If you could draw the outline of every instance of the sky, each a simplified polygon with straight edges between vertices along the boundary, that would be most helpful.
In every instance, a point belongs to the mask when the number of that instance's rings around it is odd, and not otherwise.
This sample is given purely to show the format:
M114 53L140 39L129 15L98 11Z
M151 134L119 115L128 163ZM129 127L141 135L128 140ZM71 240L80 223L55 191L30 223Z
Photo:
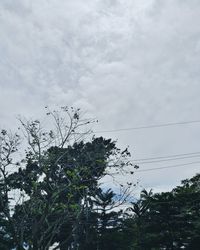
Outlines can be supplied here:
M56 107L67 105L80 108L92 117L96 117L100 121L93 129L97 131L113 130L122 128L146 126L154 124L158 124L196 120L200 120L199 110L200 104L200 2L196 0L87 0L17 0L0 0L0 7L0 127L14 129L17 125L16 117L20 114L27 117L40 117L45 106ZM124 148L128 145L133 159L156 157L196 152L200 151L199 145L200 137L200 123L164 127L126 131L104 132L96 134L117 140L119 147ZM127 179L139 180L141 188L152 188L156 191L162 191L169 190L176 185L183 179L191 177L198 172L200 164L192 164L187 166L144 172L139 172ZM156 167L163 167L178 164L184 164L200 160L199 158L140 165L140 170Z

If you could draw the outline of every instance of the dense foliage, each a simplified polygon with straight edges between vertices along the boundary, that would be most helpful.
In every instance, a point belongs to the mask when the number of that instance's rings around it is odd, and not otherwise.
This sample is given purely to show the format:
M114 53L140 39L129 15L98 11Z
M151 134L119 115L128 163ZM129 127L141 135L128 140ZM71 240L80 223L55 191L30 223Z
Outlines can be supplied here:
M56 249L107 249L104 245L112 233L120 227L119 216L120 212L114 212L113 209L124 202L128 194L130 186L120 189L121 195L116 197L112 190L102 189L100 181L106 176L111 176L115 173L122 173L130 164L127 159L130 154L127 149L122 151L116 147L116 142L100 137L91 137L88 129L83 133L80 129L90 124L91 120L80 118L80 111L72 108L63 107L60 112L47 110L47 116L53 119L53 128L45 132L39 120L29 121L20 120L22 129L21 135L8 133L6 130L2 130L0 138L0 242L0 249L27 249L42 250L51 248ZM19 148L21 136L26 143L25 157L17 161L21 154L17 155ZM85 136L90 136L86 141Z
M182 181L182 185L175 188L170 192L166 192L153 194L143 191L140 198L137 202L133 203L131 208L132 214L125 222L130 238L131 245L129 249L168 249L172 250L185 249L198 250L200 245L200 174L198 174L192 178Z
M106 188L101 185L102 178L110 175L113 179L116 174L121 174L129 170L129 174L133 174L132 164L127 160L130 155L127 149L121 152L116 146L116 142L100 137L95 137L85 140L85 135L88 135L88 131L81 133L79 128L91 123L87 120L81 120L79 110L68 109L64 106L63 111L69 119L69 123L55 111L51 113L48 109L47 115L52 117L55 124L55 129L48 132L44 131L39 121L25 122L21 120L24 137L28 143L25 152L25 157L17 161L15 155L18 151L21 138L18 134L12 135L5 130L1 130L0 143L0 250L22 249L37 250L57 249L64 250L133 250L186 249L195 250L199 249L200 243L200 174L184 181L170 192L156 193L142 191L139 199L130 196L130 189L133 183L127 183L127 187L120 185L120 193L114 194L112 182ZM121 204L126 204L126 209L121 209Z

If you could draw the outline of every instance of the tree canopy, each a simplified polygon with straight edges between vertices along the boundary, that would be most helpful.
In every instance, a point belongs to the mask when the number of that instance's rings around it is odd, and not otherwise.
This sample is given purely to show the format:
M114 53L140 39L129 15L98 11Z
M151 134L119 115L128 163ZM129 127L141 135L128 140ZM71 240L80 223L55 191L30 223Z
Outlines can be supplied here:
M0 249L5 250L15 249L20 250L45 250L50 249L73 250L157 250L161 249L176 250L181 249L198 250L200 243L200 174L182 181L181 185L176 187L170 192L155 193L143 189L139 198L131 196L131 189L135 184L119 185L120 193L113 189L113 183L109 183L106 187L101 184L105 177L111 176L113 180L116 175L127 173L133 174L135 166L129 160L130 154L128 149L120 150L113 140L101 137L96 137L91 134L90 126L95 121L88 119L82 119L80 109L62 107L60 111L52 111L46 107L46 115L50 118L46 124L46 129L39 120L30 121L20 118L20 128L18 133L11 133L6 130L1 130L0 141Z
M46 131L39 120L27 121L20 118L21 126L21 137L18 134L10 134L6 130L2 130L1 135L1 158L0 195L1 229L0 234L2 247L9 248L23 249L27 248L36 250L53 248L54 249L84 249L92 244L93 240L91 234L99 240L104 237L102 232L107 230L108 225L112 222L112 229L114 226L114 219L118 213L110 210L122 203L128 193L130 186L124 189L124 196L116 198L113 191L101 189L100 180L107 175L111 175L115 172L123 172L129 164L127 159L130 154L127 150L120 151L113 140L93 136L86 140L86 136L90 135L90 130L82 131L82 127L86 127L94 121L86 119L81 119L80 110L71 108L63 107L60 112L47 109L46 113L53 121L53 129ZM17 162L15 154L18 152L21 138L25 139L26 145L24 157ZM102 243L94 243L94 250L98 244Z

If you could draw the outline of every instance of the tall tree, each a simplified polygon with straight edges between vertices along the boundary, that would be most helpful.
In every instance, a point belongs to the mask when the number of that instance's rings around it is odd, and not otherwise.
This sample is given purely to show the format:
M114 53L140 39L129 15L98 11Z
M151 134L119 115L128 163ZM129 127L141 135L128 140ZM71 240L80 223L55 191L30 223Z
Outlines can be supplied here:
M121 151L116 147L116 143L108 139L92 137L90 140L84 141L84 136L88 134L88 130L81 132L81 128L91 123L91 120L80 119L80 111L63 107L62 111L65 116L61 116L59 112L47 110L47 115L52 118L55 125L54 129L45 131L40 122L36 120L32 122L21 120L23 134L28 143L25 158L19 163L15 164L15 171L9 172L5 182L4 188L8 188L7 199L9 199L9 189L13 192L18 192L18 202L14 204L14 208L13 212L9 214L12 227L11 237L13 237L13 243L17 250L24 249L25 244L29 245L29 249L38 250L45 250L57 243L54 249L80 249L79 231L83 218L89 219L89 212L92 207L91 202L99 187L99 180L105 176L114 172L122 171L129 164L127 160L129 153L127 150ZM87 242L89 237L88 226L84 228ZM8 201L5 205L9 206Z
M199 249L200 237L199 238L200 212L200 190L199 188L200 178L199 174L192 178L182 181L182 185L175 188L170 192L155 193L149 197L147 196L140 197L138 201L133 203L131 210L133 212L133 216L126 221L132 234L133 249L167 249L171 250L186 249L192 249L196 250Z

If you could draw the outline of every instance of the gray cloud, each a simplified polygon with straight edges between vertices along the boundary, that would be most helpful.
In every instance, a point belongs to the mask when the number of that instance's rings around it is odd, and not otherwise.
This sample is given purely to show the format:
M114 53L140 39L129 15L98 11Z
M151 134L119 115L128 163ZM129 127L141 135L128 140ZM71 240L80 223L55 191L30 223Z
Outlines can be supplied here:
M198 119L200 102L199 96L200 90L199 82L200 48L200 3L196 0L187 1L175 0L162 1L130 0L89 0L85 1L77 0L72 1L20 0L16 3L10 0L2 0L0 4L0 50L1 54L0 63L0 103L1 107L0 116L3 126L10 126L17 114L32 115L39 116L44 105L76 105L88 111L91 115L99 118L100 123L95 130L111 129L166 122ZM139 158L154 155L160 155L198 151L198 125L189 126L146 130L104 135L119 139L120 145L124 146L129 144L134 157ZM141 178L141 184L148 187L154 186L160 189L177 184L180 179L193 175L199 168L192 167L172 170L155 171L151 173L137 174L137 178Z

